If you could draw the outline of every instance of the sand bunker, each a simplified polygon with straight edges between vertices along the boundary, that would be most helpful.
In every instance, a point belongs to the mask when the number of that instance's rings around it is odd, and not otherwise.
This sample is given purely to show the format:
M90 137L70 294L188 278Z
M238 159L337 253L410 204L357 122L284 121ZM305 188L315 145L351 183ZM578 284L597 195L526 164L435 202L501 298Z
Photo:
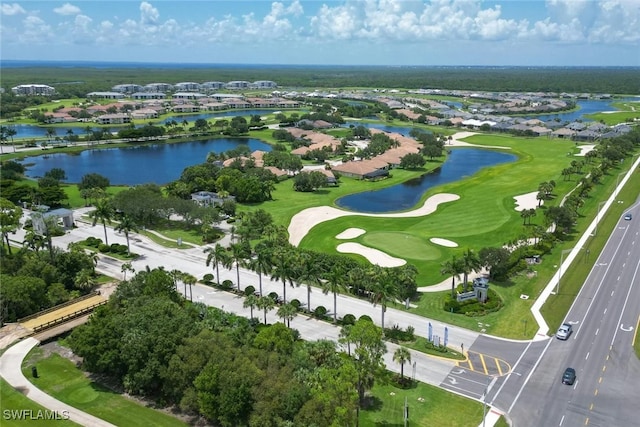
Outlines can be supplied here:
M588 152L592 151L595 147L595 145L582 145L578 147L580 150L580 152L574 155L577 156L585 156Z
M435 244L451 248L458 247L457 243L446 239L440 238L431 238L430 241L431 242Z
M458 200L460 196L448 193L442 193L429 197L421 207L412 211L396 213L382 214L359 213L347 211L327 206L314 207L306 209L294 215L288 228L289 237L289 241L292 245L297 246L310 229L323 222L346 216L362 216L392 218L418 217L428 215L436 211L439 204Z
M356 228L348 228L341 233L337 235L336 236L337 239L351 239L356 238L366 233L366 231L362 229Z
M465 132L459 132L453 135L451 140L445 140L445 146L456 147L456 146L461 147L476 147L490 149L503 149L510 150L510 147L500 146L489 146L473 144L462 141L460 140L477 134L479 134L476 132L463 131Z
M537 198L538 190L533 192L514 197L516 202L516 206L515 210L520 212L526 209L534 209L538 207L538 202ZM540 203L544 205L544 200Z
M405 259L396 258L376 249L370 248L360 244L351 242L352 243L343 243L337 246L338 253L351 253L360 255L366 258L370 263L385 267L398 267L406 264Z

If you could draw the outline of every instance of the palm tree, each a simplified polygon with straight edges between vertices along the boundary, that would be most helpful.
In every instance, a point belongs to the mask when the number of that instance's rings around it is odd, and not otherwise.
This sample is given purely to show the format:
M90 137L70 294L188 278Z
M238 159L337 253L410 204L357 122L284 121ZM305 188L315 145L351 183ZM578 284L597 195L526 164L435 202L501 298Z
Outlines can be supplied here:
M265 326L267 324L267 320L266 316L268 311L270 311L274 308L276 304L274 299L268 296L262 296L264 297L259 297L256 303L256 305L258 308L263 310L264 316L264 322Z
M527 220L530 216L530 212L529 209L523 209L520 213L520 214L523 219L523 225L526 225Z
M479 271L481 267L481 263L477 254L471 249L467 249L464 253L461 261L462 261L463 282L464 290L466 291L468 279L468 276L470 273Z
M283 284L283 303L286 303L286 288L287 280L293 281L293 266L291 262L291 251L286 248L282 248L274 253L272 260L273 268L271 272L271 278L274 280L281 280Z
M350 337L352 326L352 325L347 324L342 327L339 334L339 343L348 345L347 346L348 354L350 357L350 347L352 342Z
M300 268L297 272L298 274L296 280L300 283L305 283L307 287L307 308L310 313L311 311L310 297L312 285L319 286L323 286L320 277L320 272L316 263L314 263L308 253L305 252L300 254L300 258L298 260Z
M404 364L407 362L411 363L411 354L407 348L401 346L396 349L396 350L393 355L393 360L401 365L401 380L403 380L403 378Z
M277 311L277 315L286 322L287 327L290 327L290 322L293 318L297 316L297 309L293 304L287 303L279 307Z
M238 243L233 243L230 245L231 253L231 259L236 266L237 280L237 287L238 291L241 291L240 286L240 267L245 265L245 259L249 256L250 252L247 247L249 243L242 242Z
M90 290L96 285L96 281L90 269L84 269L77 273L75 278L74 283L76 287L82 290Z
M93 219L92 227L93 225L94 227L99 220L102 224L104 229L105 239L105 244L108 245L108 240L106 226L107 223L111 224L115 212L113 207L109 199L101 199L96 202L96 209L90 213L89 212L89 217Z
M445 261L442 265L441 274L446 275L452 275L451 293L451 297L454 298L455 296L455 279L460 278L460 274L462 274L461 260L457 258L454 254L451 260Z
M16 151L13 138L16 134L17 136L17 131L14 126L7 126L5 129L5 135L9 137L11 141L12 149L13 147L13 152L17 152Z
M174 269L169 272L169 274L173 281L173 285L174 285L176 291L178 291L178 283L182 278L184 273L182 271L175 269Z
M250 308L250 318L253 319L253 313L254 307L258 306L258 303L259 297L253 294L250 294L245 297L243 304L243 308Z
M115 228L116 231L124 233L126 238L127 246L127 254L129 255L131 254L130 249L129 233L138 231L137 225L133 219L129 215L124 215L120 220L119 224Z
M386 310L388 302L393 301L397 295L397 287L393 278L393 276L387 268L384 268L374 265L372 270L370 271L371 277L370 297L374 306L380 303L381 307L381 325L384 335L384 314Z
M121 271L123 274L123 281L126 281L126 277L127 271L129 271L133 273L135 272L135 270L130 262L126 262L128 263L123 263L121 267Z
M197 282L197 278L189 273L185 273L182 278L183 282L185 285L185 299L186 297L186 287L188 284L189 288L189 299L192 303L193 301L192 286L196 284Z
M220 244L216 244L215 247L208 247L203 251L208 254L206 261L206 265L207 267L213 263L215 265L216 277L217 283L220 284L219 264L225 264L225 260L228 256L226 249Z
M326 280L322 282L322 287L324 295L332 291L334 299L333 315L334 319L334 323L337 323L337 294L338 292L346 290L346 286L345 277L346 275L344 270L338 266L334 266L326 275Z
M254 251L255 255L249 262L249 266L252 270L258 274L259 280L259 295L263 297L262 277L264 274L268 274L272 271L271 258L271 251L269 247L262 242L260 242L255 246Z

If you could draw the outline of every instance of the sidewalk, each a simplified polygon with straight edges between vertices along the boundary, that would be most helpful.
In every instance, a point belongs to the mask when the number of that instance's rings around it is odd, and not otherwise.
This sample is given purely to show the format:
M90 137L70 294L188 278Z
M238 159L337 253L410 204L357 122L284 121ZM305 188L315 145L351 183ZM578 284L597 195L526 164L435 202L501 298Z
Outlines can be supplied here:
M22 373L21 366L23 360L32 348L33 348L41 343L34 338L26 338L8 349L5 352L0 358L0 374L13 388L18 389L27 397L33 401L55 413L59 417L68 417L68 419L83 426L92 427L115 427L114 425L79 410L56 399L45 393L29 381Z

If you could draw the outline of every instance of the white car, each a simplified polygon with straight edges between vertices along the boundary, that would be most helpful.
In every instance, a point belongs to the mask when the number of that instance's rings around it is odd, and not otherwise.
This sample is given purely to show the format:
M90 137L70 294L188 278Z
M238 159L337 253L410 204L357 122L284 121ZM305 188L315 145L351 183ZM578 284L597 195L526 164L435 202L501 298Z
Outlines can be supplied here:
M567 340L572 331L572 325L565 323L560 326L561 327L557 330L556 337L557 338L561 340Z

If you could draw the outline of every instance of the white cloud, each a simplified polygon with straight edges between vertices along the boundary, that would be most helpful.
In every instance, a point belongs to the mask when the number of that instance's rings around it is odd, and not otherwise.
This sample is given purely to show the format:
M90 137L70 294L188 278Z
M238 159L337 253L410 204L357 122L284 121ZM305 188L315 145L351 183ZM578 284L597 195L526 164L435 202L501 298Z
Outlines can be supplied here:
M142 2L140 6L141 20L142 25L156 25L159 23L159 19L160 15L158 9L154 7L148 2Z
M56 8L53 9L56 14L63 15L76 15L80 13L82 13L81 12L80 8L69 3L65 3L63 6Z
M24 27L20 36L20 41L24 43L32 43L39 44L43 42L46 42L53 38L53 33L50 25L40 18L36 16L29 16L24 19L23 23Z
M11 16L19 14L23 14L27 12L17 3L9 4L4 3L0 5L0 10L2 15Z

